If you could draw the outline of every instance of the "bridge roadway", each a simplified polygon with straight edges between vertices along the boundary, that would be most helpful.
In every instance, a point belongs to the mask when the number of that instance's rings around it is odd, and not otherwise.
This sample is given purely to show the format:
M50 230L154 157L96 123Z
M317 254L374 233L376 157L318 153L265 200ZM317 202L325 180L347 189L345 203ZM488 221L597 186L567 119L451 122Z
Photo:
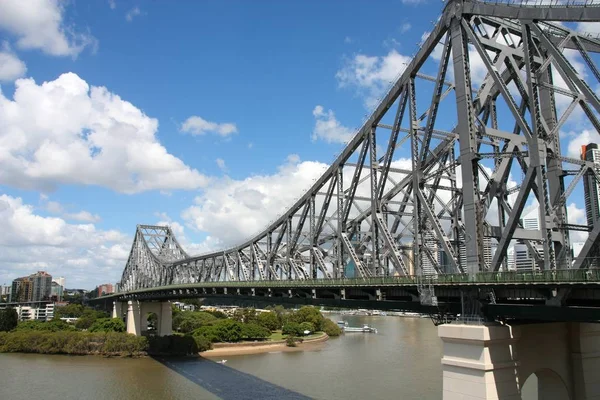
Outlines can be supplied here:
M204 298L211 303L249 305L280 304L289 306L306 304L355 308L364 308L418 312L438 317L455 316L463 312L461 300L470 299L480 306L484 316L490 320L587 321L600 321L600 269L587 270L563 270L519 273L513 272L479 273L470 282L468 276L461 274L441 275L434 279L425 280L418 276L299 280L203 282L188 284L178 284L136 290L104 296L93 300L93 302L112 306L113 301L152 301L179 300L189 298ZM435 296L435 300L430 302L430 295Z

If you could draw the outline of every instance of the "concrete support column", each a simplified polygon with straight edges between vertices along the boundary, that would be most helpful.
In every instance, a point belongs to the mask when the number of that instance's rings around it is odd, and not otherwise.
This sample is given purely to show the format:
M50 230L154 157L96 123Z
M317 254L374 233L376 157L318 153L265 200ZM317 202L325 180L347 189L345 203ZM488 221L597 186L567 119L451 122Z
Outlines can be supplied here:
M172 335L172 308L171 303L167 301L168 302L160 302L160 312L158 315L158 336L165 336Z
M137 336L141 336L140 312L139 304L136 300L132 301L128 301L127 316L127 323L126 321L127 329L127 333L133 334Z
M571 342L572 372L575 400L583 400L600 399L600 324L584 323L573 323L571 326Z
M113 303L112 318L117 318L121 319L123 315L123 304L122 302L114 301Z
M446 324L438 326L438 334L443 342L443 356L442 360L443 374L443 400L473 399L516 400L521 400L517 371L519 364L517 360L514 343L518 340L518 334L511 326L493 325L472 325Z

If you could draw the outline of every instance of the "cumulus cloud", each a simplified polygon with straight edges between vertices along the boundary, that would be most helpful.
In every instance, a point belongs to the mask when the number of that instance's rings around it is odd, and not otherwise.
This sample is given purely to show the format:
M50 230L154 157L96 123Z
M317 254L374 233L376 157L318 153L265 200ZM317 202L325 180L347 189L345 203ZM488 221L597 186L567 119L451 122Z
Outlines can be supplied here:
M64 19L65 3L55 0L30 0L26 1L16 0L2 0L0 4L0 29L9 32L17 38L16 45L22 49L38 49L50 55L59 56L76 56L85 48L89 46L94 47L98 43L91 34L78 32L72 26L65 24Z
M71 224L59 217L43 217L36 214L32 206L24 203L22 199L2 194L0 198L0 224L3 228L3 233L0 237L0 275L9 281L19 276L27 275L41 269L58 276L67 276L69 280L69 287L83 287L90 288L102 281L116 282L119 278L128 256L131 238L116 230L99 230L92 224Z
M392 48L386 56L370 56L363 54L357 54L352 58L348 59L343 67L335 74L340 87L346 87L355 88L359 94L365 98L364 103L369 110L378 104L378 98L382 96L391 83L395 81L400 73L403 72L410 60L410 56L402 55Z
M45 209L50 213L59 215L67 220L71 220L83 222L88 222L92 223L99 222L101 219L99 215L88 212L83 210L78 212L69 212L65 210L63 206L59 203L54 201L47 201L47 196L41 200L45 201Z
M317 105L312 112L315 119L315 126L313 130L312 139L313 141L320 139L330 143L346 143L352 138L353 134L352 130L344 126L336 119L333 111L329 109L326 113L322 105Z
M114 10L116 7L116 0L108 0L109 6L110 8Z
M27 68L24 62L18 58L18 56L11 51L9 44L5 41L2 46L0 52L0 82L11 82L25 75Z
M0 183L16 187L46 191L54 189L58 184L79 184L104 186L123 193L131 193L157 189L194 189L207 184L207 178L172 155L157 140L158 121L147 116L138 108L102 87L90 86L76 74L66 73L55 80L38 85L33 79L20 79L16 81L13 101L0 92Z
M262 229L272 220L285 211L305 192L324 171L329 166L323 163L308 161L300 162L298 155L291 155L285 164L279 167L278 171L271 175L259 175L251 176L242 180L227 178L214 182L205 189L203 193L194 200L195 204L183 211L182 216L187 226L209 234L209 247L206 241L202 244L204 248L236 244L248 238Z
M215 133L221 136L225 137L238 132L236 125L232 123L217 123L208 121L198 116L191 116L182 124L181 131L187 133L194 135L203 135L207 133Z

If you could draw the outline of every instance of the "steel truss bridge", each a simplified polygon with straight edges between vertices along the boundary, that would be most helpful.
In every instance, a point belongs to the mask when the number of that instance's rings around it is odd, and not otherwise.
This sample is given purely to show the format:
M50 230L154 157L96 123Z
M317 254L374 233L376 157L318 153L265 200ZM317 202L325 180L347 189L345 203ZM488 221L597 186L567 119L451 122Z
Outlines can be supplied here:
M581 225L568 218L568 199L583 195L585 182L596 190L591 207L598 203L600 164L572 156L560 146L565 123L572 123L591 132L600 132L600 100L595 91L600 84L600 73L594 61L600 51L600 38L573 30L575 23L600 21L600 2L547 0L521 2L449 0L428 37L371 114L329 168L285 213L254 237L237 246L198 256L188 256L168 227L138 225L117 297L259 296L325 304L327 299L374 301L408 309L410 304L442 310L479 313L482 304L491 308L518 304L532 306L592 307L595 313L582 319L599 319L600 293L598 267L600 220ZM508 249L518 243L533 256L532 272L507 272ZM538 203L538 229L526 229L523 219L532 200ZM577 259L572 257L570 236L580 230L589 234Z

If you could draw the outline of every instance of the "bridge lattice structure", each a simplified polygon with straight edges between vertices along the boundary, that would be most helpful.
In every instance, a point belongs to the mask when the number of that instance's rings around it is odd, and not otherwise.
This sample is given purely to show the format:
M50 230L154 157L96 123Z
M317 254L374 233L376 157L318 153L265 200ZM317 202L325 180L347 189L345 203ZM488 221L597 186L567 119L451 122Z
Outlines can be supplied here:
M285 212L261 232L238 246L190 257L178 243L170 227L139 225L121 281L121 292L186 283L332 279L350 276L367 279L383 276L439 276L443 274L463 274L469 278L485 272L500 271L508 265L507 249L518 240L534 257L534 269L545 271L595 267L600 230L600 224L571 224L567 214L567 200L589 180L594 186L600 182L600 167L592 162L565 155L560 140L564 124L574 118L591 131L600 132L600 100L595 90L600 83L600 72L593 61L600 49L599 38L570 29L569 24L600 21L600 3L590 1L572 2L545 0L519 2L454 0L447 2L431 33L371 114L323 175ZM538 202L539 230L524 229L522 221L528 200ZM570 235L575 231L590 232L576 260L571 257ZM497 248L493 255L488 251L490 242ZM572 54L577 54L581 61L575 62Z

